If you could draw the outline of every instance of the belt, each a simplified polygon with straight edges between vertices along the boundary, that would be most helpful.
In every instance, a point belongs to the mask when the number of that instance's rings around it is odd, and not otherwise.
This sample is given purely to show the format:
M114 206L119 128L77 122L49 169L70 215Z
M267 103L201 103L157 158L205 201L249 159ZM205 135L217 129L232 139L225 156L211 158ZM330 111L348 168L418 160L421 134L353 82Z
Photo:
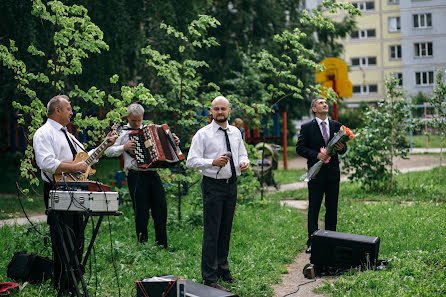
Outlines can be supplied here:
M206 176L203 175L203 179L209 180L214 182L221 183L230 184L235 183L237 182L237 178L234 179L232 183L231 180L231 178L223 179L217 179Z

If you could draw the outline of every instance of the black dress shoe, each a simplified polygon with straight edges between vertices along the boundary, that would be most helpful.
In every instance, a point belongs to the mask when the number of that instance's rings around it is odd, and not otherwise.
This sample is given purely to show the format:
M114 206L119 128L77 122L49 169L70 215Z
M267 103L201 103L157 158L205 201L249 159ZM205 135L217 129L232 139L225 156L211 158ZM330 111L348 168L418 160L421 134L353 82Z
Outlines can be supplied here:
M229 290L222 286L217 282L213 282L215 283L205 283L206 286L208 286L221 290L226 292L230 292Z
M231 275L230 277L222 277L222 279L224 282L231 283L235 283L240 281L240 280L235 278Z
M309 245L305 251L305 253L310 254L311 252L311 245Z

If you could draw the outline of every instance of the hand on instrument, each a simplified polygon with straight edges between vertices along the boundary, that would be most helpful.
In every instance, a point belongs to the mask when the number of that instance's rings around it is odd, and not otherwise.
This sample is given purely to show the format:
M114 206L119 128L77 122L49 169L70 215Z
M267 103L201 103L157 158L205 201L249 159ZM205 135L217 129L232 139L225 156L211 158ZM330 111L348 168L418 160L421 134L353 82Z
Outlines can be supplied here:
M73 172L86 172L86 171L88 167L88 165L84 162L78 162L80 163L73 164Z
M241 172L242 172L246 171L249 167L249 162L240 162L240 168Z
M124 150L127 151L132 151L136 149L136 141L132 140L129 140L124 146Z
M118 135L112 135L116 133L113 133L111 130L107 135L105 139L106 141L107 139L108 143L107 147L109 147L113 145L118 137Z
M174 139L177 146L181 145L180 144L180 140L176 135L175 133L172 133L172 135Z
M212 165L215 166L222 167L226 166L226 165L230 159L226 154L222 154L224 155L221 155L217 158L213 160Z

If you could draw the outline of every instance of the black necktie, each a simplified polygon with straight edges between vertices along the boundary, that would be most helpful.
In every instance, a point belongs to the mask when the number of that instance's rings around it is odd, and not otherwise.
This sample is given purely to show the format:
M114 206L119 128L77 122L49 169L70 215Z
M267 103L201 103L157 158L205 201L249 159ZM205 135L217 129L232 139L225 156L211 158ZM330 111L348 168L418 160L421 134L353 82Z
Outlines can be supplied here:
M64 134L69 145L72 153L73 155L73 160L74 158L75 157L77 152L76 151L72 143L69 138L65 129L63 128L61 128L61 130Z
M230 180L232 183L236 178L236 172L235 167L232 156L231 156L230 160L231 174L232 174ZM227 147L227 151L231 152L232 155L232 153L229 138L227 132L227 130L220 127L219 129L223 131L225 134L226 143Z

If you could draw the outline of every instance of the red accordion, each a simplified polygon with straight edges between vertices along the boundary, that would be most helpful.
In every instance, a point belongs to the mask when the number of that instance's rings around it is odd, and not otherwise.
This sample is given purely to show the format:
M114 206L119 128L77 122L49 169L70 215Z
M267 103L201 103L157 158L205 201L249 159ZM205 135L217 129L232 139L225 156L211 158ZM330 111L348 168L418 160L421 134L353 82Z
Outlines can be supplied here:
M185 159L185 157L178 146L177 146L170 130L167 124L157 125L152 124L131 132L129 134L129 139L136 141L136 147L134 157L139 168L165 168L173 166L177 163Z

